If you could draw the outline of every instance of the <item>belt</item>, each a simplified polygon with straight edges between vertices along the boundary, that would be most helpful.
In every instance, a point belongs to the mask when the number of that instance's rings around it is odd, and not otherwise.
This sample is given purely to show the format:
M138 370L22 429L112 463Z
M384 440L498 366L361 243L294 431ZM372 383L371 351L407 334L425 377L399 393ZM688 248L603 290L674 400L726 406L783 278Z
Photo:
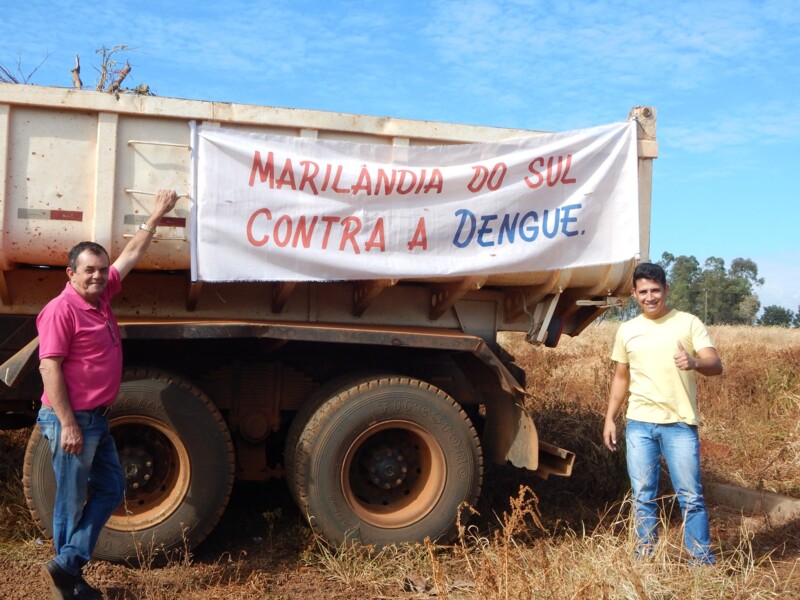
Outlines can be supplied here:
M81 412L90 413L97 416L107 417L111 410L112 405L102 405L90 410L78 411L74 412Z

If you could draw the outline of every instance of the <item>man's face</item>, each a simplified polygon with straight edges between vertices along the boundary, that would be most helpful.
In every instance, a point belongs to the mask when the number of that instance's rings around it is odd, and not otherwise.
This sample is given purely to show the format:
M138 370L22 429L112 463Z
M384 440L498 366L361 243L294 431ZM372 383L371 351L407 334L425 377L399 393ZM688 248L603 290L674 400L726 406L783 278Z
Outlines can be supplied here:
M649 319L657 319L667 314L668 310L666 305L669 288L668 286L664 286L658 281L647 279L638 279L635 284L633 291L637 303L641 309L644 316Z
M108 283L109 259L105 254L97 255L85 250L77 258L75 271L67 267L67 273L71 284L78 294L91 303L96 303Z

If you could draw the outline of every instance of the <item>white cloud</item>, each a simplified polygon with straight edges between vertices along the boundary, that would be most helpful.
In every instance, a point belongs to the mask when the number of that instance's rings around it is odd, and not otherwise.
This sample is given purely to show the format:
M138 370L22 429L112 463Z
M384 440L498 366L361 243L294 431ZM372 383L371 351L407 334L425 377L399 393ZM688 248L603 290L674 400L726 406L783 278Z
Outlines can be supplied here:
M761 302L762 308L771 305L778 305L796 312L800 306L800 251L788 251L778 254L754 259L759 268L759 276L765 279L764 285L756 290Z
M592 110L599 114L612 98L637 97L636 103L653 103L670 91L712 96L720 82L749 77L759 78L787 62L786 55L796 53L796 35L786 24L763 16L760 5L754 2L675 2L644 5L637 2L571 2L564 3L461 1L436 2L435 18L425 31L435 41L439 58L449 67L445 77L462 82L470 92L487 88L484 81L514 92L516 97L549 111L562 106L564 98L580 98L575 110ZM700 106L700 111L713 112L714 106Z
M133 76L148 81L165 94L228 100L259 101L305 99L297 105L355 110L378 104L390 112L455 121L490 113L492 125L562 129L622 119L632 104L670 104L665 98L692 92L700 96L697 112L713 116L716 107L702 104L722 79L752 76L756 81L769 76L780 63L781 73L790 77L798 47L797 2L772 0L763 5L755 1L642 3L625 1L551 3L519 0L436 0L426 3L367 2L225 3L180 3L161 7L132 1L95 4L33 0L6 6L0 28L0 62L15 54L18 42L25 56L39 57L48 46L59 54L50 59L61 83L68 86L71 55L79 51L87 66L85 81L94 75L89 68L95 47L123 42L139 49ZM728 144L744 138L747 128L719 128L715 143ZM714 137L705 142L713 150Z
M745 104L734 108L725 113L702 113L684 120L681 125L667 125L660 128L660 140L664 143L689 153L706 153L716 151L723 147L740 146L767 146L800 137L800 115L797 111L797 104L793 99L791 102L783 101L774 101L764 104Z

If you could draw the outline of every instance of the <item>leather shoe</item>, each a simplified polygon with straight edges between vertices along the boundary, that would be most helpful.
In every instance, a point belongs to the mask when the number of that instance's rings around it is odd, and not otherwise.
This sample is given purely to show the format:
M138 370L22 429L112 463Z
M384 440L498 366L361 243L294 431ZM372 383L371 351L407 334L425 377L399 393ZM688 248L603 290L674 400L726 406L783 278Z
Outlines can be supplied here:
M74 593L74 598L80 600L104 600L104 596L102 592L96 588L92 587L80 574L75 580Z
M54 600L70 600L74 598L75 590L76 578L68 573L63 569L52 559L42 567L42 573L48 583L50 588L51 596Z

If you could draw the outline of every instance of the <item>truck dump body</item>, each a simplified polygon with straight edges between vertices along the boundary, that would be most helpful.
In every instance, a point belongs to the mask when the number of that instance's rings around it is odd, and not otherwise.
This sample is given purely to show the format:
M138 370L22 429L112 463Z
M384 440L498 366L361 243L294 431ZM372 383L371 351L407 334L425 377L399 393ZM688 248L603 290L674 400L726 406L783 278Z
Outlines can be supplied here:
M204 281L192 278L194 214L189 196L194 188L193 127L273 134L306 140L341 141L405 148L496 142L546 134L539 132L246 105L0 84L0 364L0 427L33 425L41 394L34 317L64 287L67 251L76 243L91 239L107 248L113 261L149 214L156 189L176 189L181 196L175 210L162 219L145 258L127 278L113 306L123 334L125 369L121 390L109 418L128 483L126 502L112 517L100 538L95 556L117 560L141 555L138 544L169 549L197 546L213 529L225 508L234 479L259 481L281 476L314 529L335 545L349 540L378 545L452 537L481 492L484 460L528 468L541 476L570 475L575 456L541 440L527 407L525 375L496 341L499 331L521 331L532 344L556 345L561 332L576 336L601 313L628 297L636 250L623 260L590 266L441 276L368 278L337 281ZM655 109L638 106L628 116L636 122L638 220L639 258L648 256L652 160L656 157ZM25 494L36 521L49 533L54 490L47 442L34 427L24 462Z
M490 142L537 134L529 131L401 120L388 118L162 98L111 95L81 91L4 84L0 86L0 172L6 185L0 191L4 222L0 235L0 263L4 277L0 284L1 311L11 314L34 314L62 285L61 273L19 268L27 265L64 267L66 249L84 238L99 242L115 257L148 213L154 190L174 187L184 196L175 211L161 223L152 247L138 268L162 273L162 277L143 277L115 307L120 318L235 318L283 320L410 324L429 327L460 328L484 336L489 332L471 328L468 308L460 324L453 306L472 299L478 307L486 294L502 298L491 329L525 331L531 329L530 313L545 297L561 294L552 316L559 317L565 334L576 334L618 297L628 295L632 261L582 268L420 280L380 280L346 283L310 283L190 284L189 203L190 174L189 121L284 135L405 146ZM655 155L655 113L650 109L634 109L632 115L641 123L639 196L641 256L648 255L651 158Z

